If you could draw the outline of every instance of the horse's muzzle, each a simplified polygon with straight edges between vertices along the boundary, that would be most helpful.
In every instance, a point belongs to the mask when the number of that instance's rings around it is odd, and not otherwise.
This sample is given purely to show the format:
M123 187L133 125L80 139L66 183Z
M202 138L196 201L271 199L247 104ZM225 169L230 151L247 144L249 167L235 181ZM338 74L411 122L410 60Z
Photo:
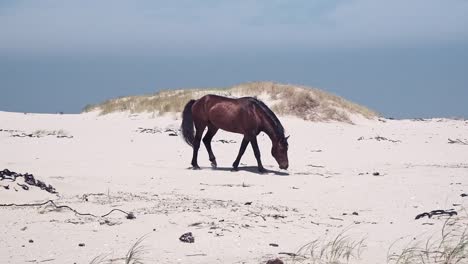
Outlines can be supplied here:
M287 170L289 166L287 165L289 164L283 164L279 166L281 170L282 169Z

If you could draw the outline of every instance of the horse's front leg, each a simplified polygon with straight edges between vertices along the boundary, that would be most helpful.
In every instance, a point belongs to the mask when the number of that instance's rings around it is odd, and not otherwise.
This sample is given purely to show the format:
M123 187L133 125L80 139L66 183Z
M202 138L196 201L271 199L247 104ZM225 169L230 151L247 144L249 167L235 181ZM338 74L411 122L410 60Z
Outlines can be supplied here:
M260 173L264 173L268 171L263 167L261 160L261 156L257 141L256 137L253 137L251 141L250 140L254 153L254 154L258 164L258 169Z
M233 164L233 171L237 171L241 158L243 155L249 142L245 135L242 141L238 155L236 159Z

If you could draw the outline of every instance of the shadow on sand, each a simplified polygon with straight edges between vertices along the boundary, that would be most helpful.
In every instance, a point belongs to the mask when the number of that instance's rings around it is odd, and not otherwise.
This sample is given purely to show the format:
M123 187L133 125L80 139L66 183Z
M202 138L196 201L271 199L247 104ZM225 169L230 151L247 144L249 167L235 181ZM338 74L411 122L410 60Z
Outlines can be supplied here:
M245 166L243 167L238 167L238 171L244 171L257 174L273 174L279 176L289 176L289 173L284 171L271 170L267 169L265 170L268 172L264 173L260 173L257 166ZM211 167L201 167L202 170L208 169L215 170L233 172L237 172L232 170L232 167L218 167L214 169ZM193 168L188 168L191 169Z

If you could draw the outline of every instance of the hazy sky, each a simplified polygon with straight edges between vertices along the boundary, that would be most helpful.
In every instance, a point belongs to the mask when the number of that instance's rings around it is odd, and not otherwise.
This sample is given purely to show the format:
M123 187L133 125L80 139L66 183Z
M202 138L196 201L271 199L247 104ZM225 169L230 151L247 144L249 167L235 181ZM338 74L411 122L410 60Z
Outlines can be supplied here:
M265 80L312 86L326 90L375 109L386 116L401 117L468 117L468 0L283 0L191 1L187 0L169 1L79 0L0 0L0 110L28 112L79 112L85 105L118 96L151 93L164 88L212 87L227 86L248 81Z

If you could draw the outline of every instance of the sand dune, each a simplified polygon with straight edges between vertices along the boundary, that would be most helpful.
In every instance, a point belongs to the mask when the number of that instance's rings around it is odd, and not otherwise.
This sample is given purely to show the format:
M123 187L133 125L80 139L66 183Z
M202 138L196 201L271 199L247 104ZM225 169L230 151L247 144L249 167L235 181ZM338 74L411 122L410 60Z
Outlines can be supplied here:
M143 236L141 258L143 263L262 263L278 257L287 263L294 263L291 257L283 253L297 253L301 247L313 241L327 242L344 232L356 247L349 259L350 263L387 263L387 253L397 253L414 238L421 241L439 233L448 216L444 215L414 219L419 214L437 209L454 209L458 214L452 217L459 224L467 224L468 192L468 146L461 143L468 141L468 121L441 119L419 120L356 119L354 125L336 122L311 122L289 117L280 117L290 139L290 169L282 172L270 154L271 143L266 135L258 136L263 161L270 174L257 174L255 168L256 163L250 146L243 158L240 172L231 172L230 167L236 156L242 136L220 131L214 139L213 146L219 168L212 171L205 148L200 148L199 163L203 170L190 171L191 148L176 134L181 121L169 116L153 117L149 115L118 113L100 116L93 112L79 115L45 115L0 112L0 168L22 173L28 172L56 189L58 193L54 194L33 186L25 191L18 183L23 184L22 179L0 181L0 204L40 203L51 199L58 205L65 205L81 213L89 213L99 217L78 215L66 208L57 210L52 205L29 207L0 207L0 263L90 263L96 256L121 263L132 245ZM100 217L114 208L135 214L136 219L127 219L124 213L117 211L106 217ZM178 237L190 231L195 239L195 243L182 243ZM304 263L327 263L325 257L321 261L302 252L307 258ZM344 257L336 263L347 263ZM41 135L19 137L14 135Z

